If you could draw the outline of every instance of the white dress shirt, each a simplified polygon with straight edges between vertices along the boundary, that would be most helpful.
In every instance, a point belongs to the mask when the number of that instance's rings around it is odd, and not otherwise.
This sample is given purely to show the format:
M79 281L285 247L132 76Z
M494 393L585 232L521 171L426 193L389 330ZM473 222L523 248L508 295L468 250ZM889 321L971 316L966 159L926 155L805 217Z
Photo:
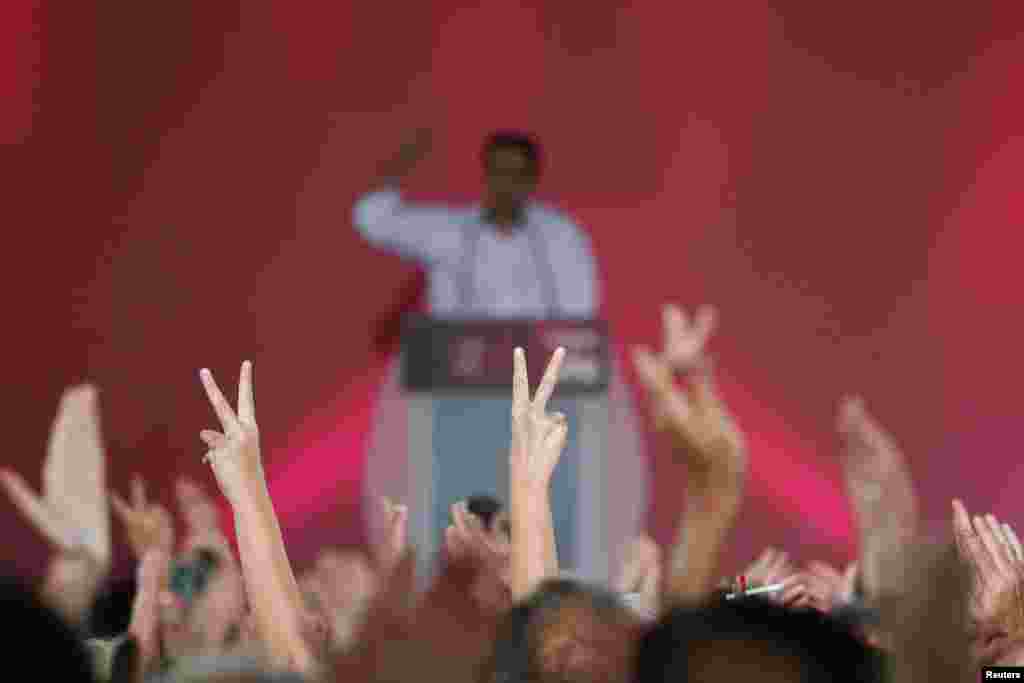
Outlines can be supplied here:
M429 273L429 303L431 315L453 318L480 317L511 318L593 318L598 312L598 287L596 270L587 235L567 217L551 208L532 203L527 206L525 226L505 234L483 220L481 206L456 207L406 204L396 189L369 193L358 200L353 211L353 223L369 243L422 263Z

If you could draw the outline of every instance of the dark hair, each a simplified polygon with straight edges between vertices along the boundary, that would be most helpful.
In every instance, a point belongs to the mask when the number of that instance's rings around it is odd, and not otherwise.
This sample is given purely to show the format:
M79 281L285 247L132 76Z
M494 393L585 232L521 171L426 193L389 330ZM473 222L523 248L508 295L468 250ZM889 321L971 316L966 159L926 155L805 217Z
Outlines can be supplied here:
M215 552L207 548L199 548L192 558L182 558L175 561L170 571L169 582L169 589L176 595L189 607L196 598L204 592L211 578L220 566L220 558Z
M486 170L489 166L492 154L495 150L505 148L514 148L520 150L530 163L535 176L539 176L542 169L542 152L540 143L532 133L514 130L499 130L493 132L486 138L481 151L481 163Z
M60 618L57 613L44 605L35 594L18 580L4 577L0 582L0 603L6 632L5 643L9 667L27 667L34 679L47 681L84 682L94 680L91 658L84 644L73 629ZM42 657L29 657L32 652L43 652Z
M766 654L783 667L787 664L799 673L798 681L809 683L824 680L854 683L877 680L881 663L876 655L861 643L851 631L828 616L813 610L791 610L755 596L696 608L678 608L665 615L641 640L636 653L635 680L650 683L691 680L702 674L701 667L712 660L721 665L733 650ZM724 657L715 659L716 652Z
M591 680L586 672L546 672L539 655L542 647L540 628L545 622L556 622L564 618L559 613L565 608L584 605L595 620L616 629L632 628L636 623L617 595L603 588L567 579L546 580L534 594L505 613L498 628L491 655L484 668L479 680L488 683L521 683L557 679ZM620 640L627 641L630 633L624 631Z
M93 638L113 638L127 631L130 623L136 590L136 582L134 578L129 577L112 582L97 597L89 614L88 635Z
M491 530L495 518L504 508L504 504L495 497L488 494L477 494L469 497L466 501L466 510L481 520L487 530Z

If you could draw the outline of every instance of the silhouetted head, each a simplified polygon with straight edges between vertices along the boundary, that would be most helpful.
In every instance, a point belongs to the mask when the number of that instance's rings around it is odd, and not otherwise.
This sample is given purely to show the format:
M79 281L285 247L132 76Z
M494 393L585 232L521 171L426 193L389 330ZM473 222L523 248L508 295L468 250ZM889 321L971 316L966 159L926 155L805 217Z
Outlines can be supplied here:
M668 613L641 638L636 657L635 680L647 683L754 679L768 683L809 683L823 681L858 683L877 680L878 663L874 655L849 630L826 615L813 610L791 610L759 598L746 598L698 608L679 608Z
M136 584L134 577L128 577L110 583L97 597L90 612L88 631L90 637L97 638L113 638L127 631L130 623L132 610L135 598Z
M14 671L20 670L26 673L19 675L27 680L91 683L94 679L91 658L85 646L73 629L64 622L54 611L43 605L34 592L17 580L6 578L0 580L0 603L3 607L2 614L5 645L7 649L9 673L18 679Z
M485 208L492 216L505 220L520 218L526 202L536 189L541 174L541 152L539 142L530 134L518 131L495 131L485 140L482 150L482 162L486 187Z

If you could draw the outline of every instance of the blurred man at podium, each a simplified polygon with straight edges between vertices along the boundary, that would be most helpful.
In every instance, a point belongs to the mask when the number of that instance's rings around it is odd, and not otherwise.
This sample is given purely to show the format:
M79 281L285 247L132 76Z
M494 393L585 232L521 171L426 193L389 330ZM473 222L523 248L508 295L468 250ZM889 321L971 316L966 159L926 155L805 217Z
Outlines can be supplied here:
M497 130L486 138L481 149L484 192L478 204L455 206L406 203L401 190L402 182L430 149L431 131L421 129L379 168L375 188L355 203L352 222L369 243L415 261L427 270L429 316L473 325L480 320L592 320L600 314L599 280L587 235L568 216L533 200L544 166L539 143L529 133ZM501 500L508 490L507 455L510 427L508 393L453 392L404 394L397 361L380 392L366 475L368 493L401 498L409 507L409 536L422 551L424 572L447 527L449 506L474 494L486 493ZM552 510L562 565L594 578L607 575L603 536L609 536L605 517L629 526L640 513L613 508L598 492L604 481L615 481L620 489L626 477L605 468L604 448L616 451L615 467L639 470L619 435L635 433L627 427L628 397L622 399L555 397L551 408L565 414L572 427L566 452L552 480ZM641 510L643 488L628 497ZM456 343L460 352L476 339L471 336ZM579 452L588 447L587 468Z
M432 135L429 130L419 130L381 167L376 189L358 199L353 212L353 223L369 243L397 253L422 265L428 272L428 300L431 315L444 318L522 318L543 319L596 317L599 306L599 285L588 237L573 221L560 212L531 200L542 174L542 157L539 143L529 134L513 131L495 131L484 141L481 157L485 190L481 203L462 207L405 203L400 184L430 149Z

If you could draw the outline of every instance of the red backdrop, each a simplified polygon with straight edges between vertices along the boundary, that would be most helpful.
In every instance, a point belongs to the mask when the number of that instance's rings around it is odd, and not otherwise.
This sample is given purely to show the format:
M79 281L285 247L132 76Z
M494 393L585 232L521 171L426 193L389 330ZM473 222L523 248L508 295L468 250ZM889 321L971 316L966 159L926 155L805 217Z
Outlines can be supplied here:
M1017 284L1024 108L1018 85L1024 58L1024 11L1010 2L925 3L872 0L843 6L795 0L737 0L715 3L562 3L501 0L473 10L447 0L396 7L377 3L200 2L144 3L11 0L0 11L0 127L5 246L0 281L4 310L5 462L37 480L47 429L62 386L87 378L100 384L115 485L139 470L165 490L173 471L208 479L196 433L213 422L195 374L204 364L229 383L243 357L254 359L266 455L290 544L301 564L318 543L357 539L362 447L382 360L372 351L372 322L393 306L415 271L361 243L348 222L351 203L408 128L430 124L438 130L437 151L411 181L416 194L457 201L477 192L476 146L488 128L531 127L544 138L551 164L543 189L590 229L606 284L606 313L623 344L656 338L660 302L717 303L724 323L715 344L727 392L752 440L752 484L732 560L743 559L764 542L838 560L850 555L849 522L838 476L832 417L840 393L859 391L902 440L922 490L928 519L941 523L953 493L1017 520L1018 447L1022 288ZM38 571L45 549L4 501L0 517L8 558L25 571ZM671 530L682 472L658 460L651 528L664 540Z

